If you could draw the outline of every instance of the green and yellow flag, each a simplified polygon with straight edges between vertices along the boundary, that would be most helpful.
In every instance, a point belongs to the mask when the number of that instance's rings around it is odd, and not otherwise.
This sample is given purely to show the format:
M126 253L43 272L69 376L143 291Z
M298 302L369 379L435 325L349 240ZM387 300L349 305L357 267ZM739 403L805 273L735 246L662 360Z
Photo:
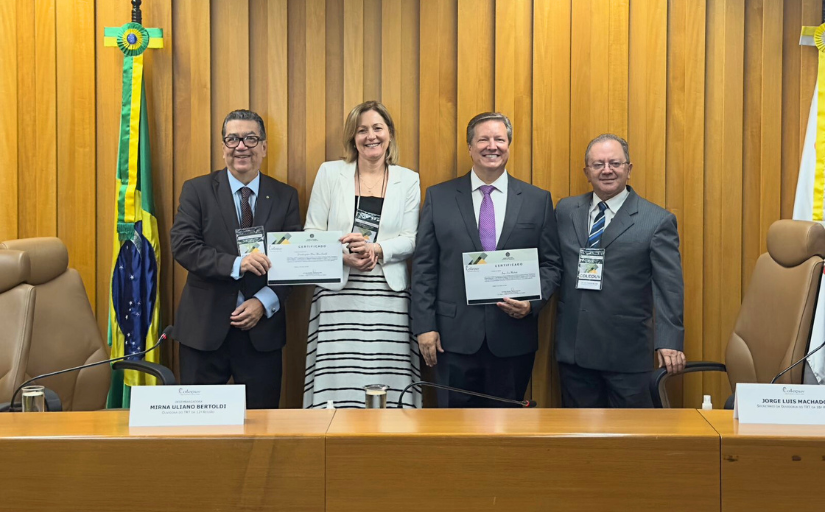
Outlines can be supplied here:
M162 48L162 29L145 29L141 24L132 22L118 28L104 28L104 42L105 46L118 46L124 54L122 100L116 183L117 196L108 328L108 337L112 358L137 353L155 344L160 333L160 247L157 221L154 209L148 123L143 74L143 52L148 48ZM131 385L157 384L154 377L130 370L114 372L107 407L129 407ZM155 350L145 356L147 361L159 363L161 351Z

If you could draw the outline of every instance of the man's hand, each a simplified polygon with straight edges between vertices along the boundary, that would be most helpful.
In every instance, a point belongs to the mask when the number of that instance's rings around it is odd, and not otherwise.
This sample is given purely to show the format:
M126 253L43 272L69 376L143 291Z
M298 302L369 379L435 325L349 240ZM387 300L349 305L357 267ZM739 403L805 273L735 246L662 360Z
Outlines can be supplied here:
M230 317L231 322L231 326L244 330L248 330L254 327L258 322L264 313L264 306L257 298L253 297L244 302L233 311Z
M664 349L664 348L657 351L659 362L659 367L666 367L669 374L681 373L684 369L685 365L685 356L683 352L672 349Z
M531 303L528 301L520 301L505 297L503 302L498 302L497 306L510 317L517 319L525 318L531 311Z
M432 331L420 334L417 338L421 354L423 355L426 364L430 367L437 365L437 352L443 353L444 351L440 342L440 334L436 331Z
M255 251L249 254L241 260L240 270L242 275L246 272L251 272L256 275L259 276L265 275L271 267L271 261L264 253Z

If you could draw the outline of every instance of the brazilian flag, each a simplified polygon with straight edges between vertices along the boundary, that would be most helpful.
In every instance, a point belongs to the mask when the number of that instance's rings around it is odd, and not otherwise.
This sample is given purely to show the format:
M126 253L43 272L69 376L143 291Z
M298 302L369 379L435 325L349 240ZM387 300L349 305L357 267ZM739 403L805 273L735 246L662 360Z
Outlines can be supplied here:
M130 23L118 28L105 28L104 41L107 46L117 45L124 54L122 102L116 183L117 198L108 325L108 338L112 357L129 356L155 344L160 333L160 308L159 279L161 262L158 226L154 208L148 122L143 73L143 52L149 47L159 47L163 37L160 29L146 29L138 23ZM137 371L114 371L107 405L111 408L128 407L130 402L130 386L156 384L155 378ZM160 363L160 350L154 350L145 356L148 361Z

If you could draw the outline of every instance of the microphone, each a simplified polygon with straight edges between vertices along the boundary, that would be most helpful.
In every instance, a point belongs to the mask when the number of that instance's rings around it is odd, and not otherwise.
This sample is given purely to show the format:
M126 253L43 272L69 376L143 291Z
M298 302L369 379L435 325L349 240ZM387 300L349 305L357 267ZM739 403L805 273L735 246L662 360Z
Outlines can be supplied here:
M158 340L152 347L137 353L87 364L65 369L43 374L34 377L24 382L15 389L9 404L9 412L14 412L14 403L18 394L24 387L37 380L62 374L76 371L109 363L109 364L135 357L144 355L154 350L165 340L170 336L174 326L170 325L163 331ZM164 368L165 369L171 373L168 369Z
M416 381L405 387L399 396L396 408L402 409L402 400L406 392L411 388L417 386L426 386L455 392L467 395L479 397L491 400L516 405L525 408L535 408L538 404L532 400L515 400L498 397L476 392L425 381Z
M811 356L824 347L825 347L825 340L821 345L787 368L783 370L778 374L771 380L770 384L774 384L780 377L795 367L802 362L806 360Z

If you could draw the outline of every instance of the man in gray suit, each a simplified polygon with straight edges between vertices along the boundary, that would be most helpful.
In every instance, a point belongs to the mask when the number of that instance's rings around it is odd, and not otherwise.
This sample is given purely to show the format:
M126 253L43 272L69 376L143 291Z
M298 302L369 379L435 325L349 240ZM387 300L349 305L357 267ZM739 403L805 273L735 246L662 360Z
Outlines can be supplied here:
M540 310L559 285L561 267L552 198L548 192L508 175L505 168L512 139L512 126L506 116L498 113L483 113L474 117L467 126L467 144L474 168L464 176L428 188L421 215L413 259L411 312L413 333L418 336L419 347L426 363L435 369L436 380L440 384L522 401L529 381L538 344L537 318ZM464 284L462 253L523 248L537 248L542 299L530 301L507 298L495 305L468 305ZM496 407L501 403L439 390L438 403L440 407Z
M627 142L613 134L604 134L591 141L586 150L584 172L594 192L560 200L556 213L564 270L559 302L555 345L560 374L562 402L565 407L653 407L647 383L653 366L653 350L657 351L659 364L673 374L684 369L683 282L676 218L673 214L641 198L627 183L632 169Z

